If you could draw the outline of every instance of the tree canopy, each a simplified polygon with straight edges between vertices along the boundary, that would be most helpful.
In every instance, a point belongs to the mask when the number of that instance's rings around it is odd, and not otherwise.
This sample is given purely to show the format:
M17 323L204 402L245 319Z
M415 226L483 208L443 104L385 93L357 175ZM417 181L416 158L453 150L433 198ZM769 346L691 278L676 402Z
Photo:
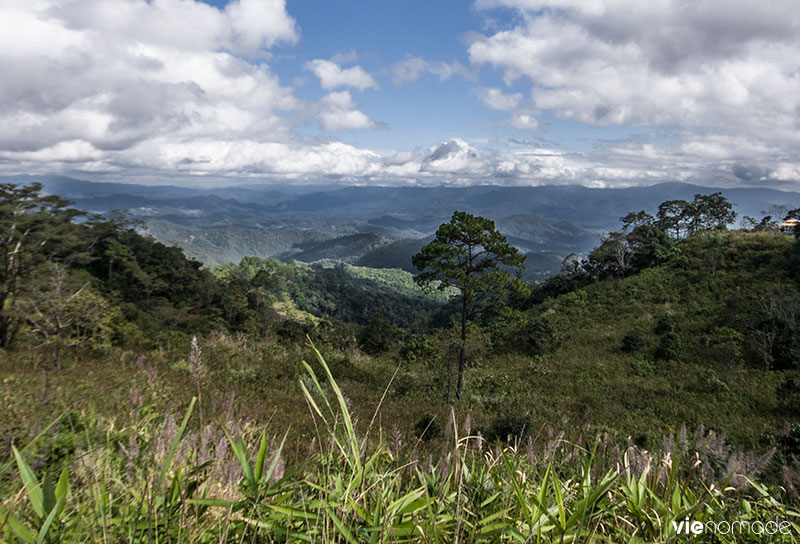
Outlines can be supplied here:
M494 222L486 218L472 215L466 212L455 211L449 223L442 224L437 230L434 240L421 248L420 252L413 256L412 263L420 272L414 279L423 287L442 289L453 288L458 290L461 306L461 342L459 353L456 398L460 398L463 383L467 322L473 312L477 298L485 294L502 292L513 278L510 271L524 269L525 256L519 254L518 250L509 244L504 236L496 230Z

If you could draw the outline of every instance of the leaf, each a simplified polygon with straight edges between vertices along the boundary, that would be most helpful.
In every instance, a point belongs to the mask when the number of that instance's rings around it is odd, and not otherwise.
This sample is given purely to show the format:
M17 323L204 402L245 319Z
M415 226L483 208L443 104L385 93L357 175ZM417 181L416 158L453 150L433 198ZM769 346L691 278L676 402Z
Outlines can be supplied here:
M173 458L177 451L180 442L182 438L195 404L196 402L196 397L192 397L191 401L177 434L172 444L168 455L158 480L156 488L160 491L161 486L171 465Z
M345 526L342 520L334 513L332 509L328 509L327 513L340 533L344 536L348 543L353 544L358 544L357 540L347 526Z
M230 507L234 508L240 505L242 503L238 501L224 499L202 498L200 499L188 499L186 503L193 504L203 506L226 507Z
M21 479L34 512L40 517L45 517L44 502L44 495L41 487L33 472L24 460L16 447L12 445L12 449L17 463Z
M227 430L223 428L223 431L226 436L242 470L243 475L248 485L252 490L256 490L256 482L255 480L252 466L249 461L243 444L238 443L230 434Z
M44 540L52 524L56 517L64 502L65 498L63 495L58 501L51 511L40 529L36 539L36 544L41 544Z
M61 473L55 489L55 494L56 500L60 500L63 498L62 502L61 507L57 515L60 516L66 504L66 497L68 492L69 484L69 472L66 466Z
M254 478L257 482L261 481L261 476L263 471L263 467L266 454L267 445L266 432L263 432L261 438L260 444L256 460L256 463L254 473Z
M11 513L7 511L0 505L0 516L11 529L18 539L22 540L25 544L34 544L36 539L36 534L32 531L16 517Z
M264 480L270 480L278 463L288 435L289 431L287 430L276 452L265 476L264 475Z

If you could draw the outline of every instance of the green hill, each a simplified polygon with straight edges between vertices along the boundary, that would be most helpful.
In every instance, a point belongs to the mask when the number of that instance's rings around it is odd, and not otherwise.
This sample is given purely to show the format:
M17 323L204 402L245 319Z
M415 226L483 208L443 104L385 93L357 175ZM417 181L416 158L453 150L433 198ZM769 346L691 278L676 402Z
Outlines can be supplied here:
M323 242L333 237L315 230L290 228L271 230L247 227L225 226L215 226L204 228L188 228L165 220L151 219L145 222L143 232L169 245L174 245L182 249L186 255L201 262L210 267L231 262L238 262L245 256L271 257L281 254L288 254L298 251L296 248L305 244Z
M577 421L589 421L646 439L654 439L681 422L693 428L703 425L750 444L781 433L785 422L797 420L800 395L796 385L800 359L800 293L796 280L796 242L790 237L773 233L732 232L704 232L677 243L675 255L666 263L625 278L593 282L529 307L525 315L530 319L544 319L555 328L560 346L526 364L523 359L498 357L489 371L476 369L471 378L476 399L488 397L493 386L504 393L516 410L543 422L565 417ZM551 286L544 284L539 291L547 291ZM512 343L526 340L521 334Z

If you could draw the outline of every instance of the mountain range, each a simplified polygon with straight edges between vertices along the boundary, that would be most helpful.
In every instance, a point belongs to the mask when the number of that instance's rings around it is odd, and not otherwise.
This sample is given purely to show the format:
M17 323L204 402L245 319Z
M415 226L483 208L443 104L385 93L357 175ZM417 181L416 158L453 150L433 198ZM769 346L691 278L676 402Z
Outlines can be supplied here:
M528 257L527 278L543 277L558 271L562 258L570 253L584 254L597 244L602 233L619 227L619 218L630 211L643 210L654 213L659 203L672 199L691 199L695 193L709 194L720 189L677 183L617 189L591 188L576 185L524 187L484 186L454 187L409 187L318 185L260 185L208 188L93 182L61 176L15 176L1 179L8 183L42 182L46 192L63 195L82 209L98 214L124 208L143 223L142 230L165 243L180 246L188 255L211 267L251 255L306 262L330 259L361 266L413 270L409 258L431 239L437 227L448 220L455 209L492 218L500 231ZM758 216L772 205L800 206L800 193L750 187L721 189L740 216Z

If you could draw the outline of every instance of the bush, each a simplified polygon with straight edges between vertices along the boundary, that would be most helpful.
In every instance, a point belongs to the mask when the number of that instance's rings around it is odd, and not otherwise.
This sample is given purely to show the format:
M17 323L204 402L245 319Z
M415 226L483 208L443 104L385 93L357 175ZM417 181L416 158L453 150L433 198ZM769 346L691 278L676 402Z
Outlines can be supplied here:
M673 332L675 328L675 323L673 318L669 315L662 315L657 321L653 331L658 335L663 335L667 333Z
M517 414L506 414L495 419L492 423L488 436L489 440L506 441L512 442L516 440L521 440L527 437L530 432L530 421L528 417Z
M777 389L777 396L780 401L781 406L788 414L795 414L800 412L800 382L793 377L787 377L780 385Z
M652 375L655 371L655 365L651 361L647 360L639 360L633 362L631 366L634 372L637 376L644 377Z
M392 324L382 311L380 312L367 323L361 330L358 336L358 341L360 346L363 351L371 355L378 355L391 349L398 339L400 335L400 329Z
M786 430L786 431L780 440L780 446L785 455L790 456L796 456L800 455L800 424L796 423L791 423Z
M417 422L414 427L414 432L416 437L424 441L429 441L433 439L438 438L442 435L442 427L438 420L433 416L429 414L424 414Z
M408 363L412 363L420 361L432 361L436 355L436 349L432 339L424 335L412 335L402 343L398 353L398 357L401 362Z
M635 330L625 335L622 340L622 350L627 353L636 353L642 350L647 346L646 341L642 332L638 330Z
M519 353L531 356L541 355L555 351L561 343L564 333L563 328L557 320L548 315L538 315L533 312L522 312L505 309L494 321L489 328L495 353Z
M659 344L655 351L655 357L662 360L678 360L680 357L682 346L681 338L674 332L667 332L662 336Z

